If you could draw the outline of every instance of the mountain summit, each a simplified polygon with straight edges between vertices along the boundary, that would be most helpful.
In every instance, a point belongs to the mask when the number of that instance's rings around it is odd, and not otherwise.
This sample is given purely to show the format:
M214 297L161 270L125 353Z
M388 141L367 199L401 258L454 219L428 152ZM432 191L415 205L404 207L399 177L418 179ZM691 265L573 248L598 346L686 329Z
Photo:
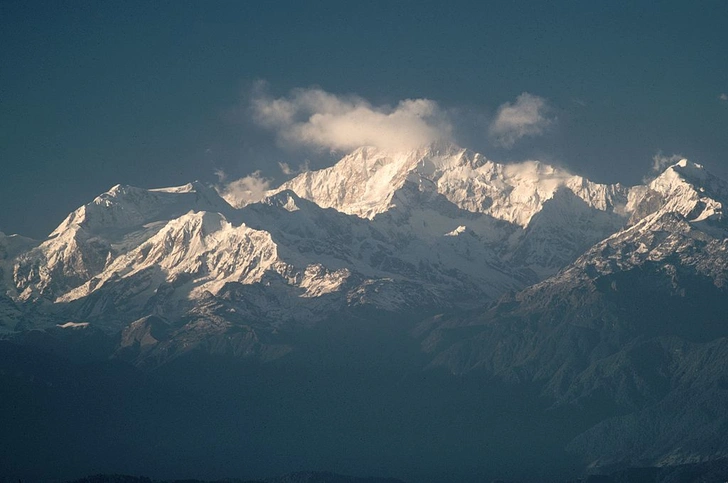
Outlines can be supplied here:
M330 207L342 212L370 219L393 208L398 208L396 194L408 184L414 184L420 191L439 194L462 210L483 214L524 227L560 189L568 190L592 208L604 211L623 213L627 200L628 190L619 185L601 185L537 161L508 164L498 164L477 153L449 144L436 144L430 147L403 153L392 153L372 147L359 148L330 168L303 173L282 185L278 190L289 189L323 207Z

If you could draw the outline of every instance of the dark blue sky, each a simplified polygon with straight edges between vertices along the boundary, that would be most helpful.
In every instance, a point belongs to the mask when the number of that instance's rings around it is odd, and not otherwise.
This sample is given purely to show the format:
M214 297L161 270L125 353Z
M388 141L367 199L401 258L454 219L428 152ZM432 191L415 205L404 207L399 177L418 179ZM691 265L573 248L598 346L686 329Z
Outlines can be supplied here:
M728 102L718 99L728 88L728 2L638 2L631 4L593 2L234 2L37 2L4 0L0 10L0 231L43 237L70 211L118 182L146 187L180 184L196 179L213 182L215 169L222 169L233 179L260 168L265 176L282 179L276 161L298 164L308 159L315 168L331 162L332 156L309 149L279 148L274 134L254 124L247 106L254 81L265 79L271 96L285 96L292 88L317 86L332 94L357 94L375 105L394 105L406 98L430 98L451 116L456 141L503 162L532 156L560 164L597 181L636 183L649 171L652 155L680 153L723 176L728 176ZM530 138L511 149L499 148L488 141L487 129L499 105L513 101L524 91L546 99L553 122L542 136Z

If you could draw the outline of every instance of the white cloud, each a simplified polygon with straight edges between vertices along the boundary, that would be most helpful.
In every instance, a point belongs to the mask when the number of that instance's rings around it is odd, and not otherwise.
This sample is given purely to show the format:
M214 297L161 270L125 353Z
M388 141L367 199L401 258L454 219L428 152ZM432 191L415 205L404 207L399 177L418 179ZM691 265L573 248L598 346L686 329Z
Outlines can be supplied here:
M262 177L260 171L256 171L247 176L228 183L224 183L227 176L221 169L214 172L222 184L217 186L216 189L222 198L236 208L240 208L254 202L260 201L271 187L271 180L266 178Z
M724 101L728 101L728 94L724 93L721 93L719 97L719 100Z
M287 176L296 175L306 172L310 171L310 165L309 160L306 160L296 168L292 168L288 163L283 162L279 162L278 164L280 168L282 173Z
M656 173L660 173L668 167L677 163L685 158L682 154L673 154L669 156L663 155L662 151L658 151L653 157L652 171Z
M554 121L546 116L549 109L547 101L543 98L525 92L517 97L515 103L505 103L500 106L496 116L489 128L489 133L495 143L509 149L520 139L526 136L535 136L541 134Z
M217 178L219 183L223 183L226 181L227 177L226 172L225 174L224 170L217 168L219 169L215 169L214 173Z
M338 96L316 88L295 89L286 97L272 98L266 94L264 89L259 87L255 93L251 104L256 122L277 132L280 140L291 145L305 145L337 151L348 151L364 145L370 145L389 150L409 150L440 140L450 138L451 125L435 101L424 99L409 99L399 102L395 107L385 106L375 106L359 96Z

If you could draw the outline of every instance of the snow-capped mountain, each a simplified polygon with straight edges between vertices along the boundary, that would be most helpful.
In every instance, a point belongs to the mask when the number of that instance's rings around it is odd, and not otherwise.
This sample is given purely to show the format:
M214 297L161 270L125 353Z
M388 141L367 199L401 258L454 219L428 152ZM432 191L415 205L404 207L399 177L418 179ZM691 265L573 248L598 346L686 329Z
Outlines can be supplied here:
M536 448L560 459L563 448L595 466L618 464L673 464L727 456L725 411L728 350L728 223L723 216L728 184L684 159L641 186L602 185L536 161L502 165L455 146L438 145L406 153L392 153L361 147L328 169L300 174L254 203L235 209L203 183L153 190L118 185L69 215L45 241L0 234L0 358L13 370L0 373L15 386L13 410L33 407L23 397L71 412L82 428L88 415L75 407L80 392L93 401L102 383L115 398L98 419L111 422L106 410L128 420L128 427L105 426L107 433L145 441L180 427L179 419L169 411L164 389L157 405L148 392L179 384L180 401L194 400L202 426L184 422L205 435L216 406L231 404L214 428L212 451L232 421L261 446L287 455L291 437L321 433L320 441L351 432L352 413L362 428L374 422L422 442L434 435L459 450L465 440L475 459L492 450L491 440L512 440L497 461ZM86 381L54 373L56 362L37 362L35 349L80 361L105 361ZM158 379L139 390L125 380L108 359L129 363ZM239 454L240 440L227 442ZM30 348L26 353L6 341Z
M716 286L723 287L728 275L728 224L723 216L723 207L728 199L728 184L706 171L701 165L683 160L668 168L646 186L634 188L634 207L630 225L589 249L574 265L562 273L561 278L568 278L578 271L590 274L593 278L595 274L605 275L619 271L627 271L647 263L662 264L667 271L674 265L688 267L700 274L710 278Z
M270 192L263 200L235 210L212 189L198 182L179 187L148 190L118 185L71 214L41 243L27 241L7 253L5 265L5 293L13 307L35 313L16 328L83 322L117 331L144 317L154 316L177 322L212 305L237 325L244 319L276 328L282 324L310 324L350 307L370 307L390 312L451 310L484 306L508 291L523 289L554 274L585 253L642 231L667 216L691 217L689 223L713 226L720 216L725 187L698 166L682 161L645 186L602 185L536 161L505 165L489 161L481 155L450 145L437 145L406 153L389 153L369 147L358 149L328 169L303 173ZM626 245L630 257L639 257L644 249ZM17 316L3 323L8 330L17 325ZM709 265L721 273L720 263ZM717 252L717 245L704 253Z
M235 210L214 191L198 182L179 187L149 190L118 185L69 215L44 242L12 258L12 281L6 293L24 307L44 307L61 319L92 320L117 330L138 318L153 315L179 319L202 300L220 294L234 285L261 287L266 297L238 290L235 311L255 320L308 322L327 317L333 311L364 304L390 311L483 305L508 290L519 289L554 273L593 244L619 229L627 221L630 190L617 185L600 185L536 161L506 166L489 161L481 155L453 146L435 146L407 153L388 153L372 148L360 148L329 169L302 174L269 193L265 200Z
M590 246L620 228L629 214L628 206L631 190L622 186L598 184L537 161L500 165L479 154L451 145L434 146L406 153L390 153L370 147L358 149L331 168L302 174L281 186L279 190L289 189L321 206L377 221L387 216L396 219L396 230L422 237L438 237L463 225L512 267L529 271L528 280L532 282L554 273Z
M20 319L21 313L15 302L10 295L14 292L9 288L13 286L12 272L13 264L13 260L22 253L30 249L37 244L34 240L17 235L6 235L0 231L0 320L5 321L0 326L0 332L16 326Z
M424 350L433 354L432 366L445 367L458 375L480 370L513 381L536 382L555 407L581 408L596 404L613 408L611 417L570 442L570 450L589 458L593 465L623 464L626 460L650 466L690 461L698 455L728 456L723 431L714 429L727 421L721 409L725 399L725 355L728 348L728 297L728 224L723 216L723 207L728 199L728 184L707 172L702 166L683 160L669 168L645 186L634 187L630 193L630 222L622 229L598 243L557 274L500 301L488 310L428 321L417 330Z
M451 145L434 146L404 153L391 153L371 147L359 148L328 169L303 173L281 186L279 190L289 189L323 207L331 207L343 212L371 219L380 214L398 206L397 192L408 183L413 183L422 192L437 193L462 210L473 213L479 213L523 227L527 227L531 219L559 189L565 188L584 201L589 207L603 211L624 214L629 190L619 185L605 185L594 183L558 168L535 161L510 164L498 164L477 153Z
M57 297L84 283L102 271L115 257L128 251L151 236L165 223L190 211L205 211L226 212L230 207L214 190L196 182L180 187L153 190L117 185L72 213L37 247L17 257L13 269L13 281L20 300L31 300L39 297L52 298Z
M705 171L702 166L683 160L667 169L647 185L634 187L630 192L631 220L625 227L596 244L557 274L502 300L503 306L516 306L515 312L521 314L548 313L554 309L560 314L549 321L558 324L572 323L581 326L597 326L612 319L624 325L634 314L613 315L608 313L614 308L604 304L605 296L621 303L630 300L641 306L639 312L652 303L647 296L662 293L687 302L687 295L706 297L709 291L725 292L728 273L728 224L722 215L722 208L728 197L728 184ZM462 371L470 368L451 366L452 371ZM509 319L496 309L499 319ZM553 375L541 365L537 370ZM545 332L534 332L539 338Z

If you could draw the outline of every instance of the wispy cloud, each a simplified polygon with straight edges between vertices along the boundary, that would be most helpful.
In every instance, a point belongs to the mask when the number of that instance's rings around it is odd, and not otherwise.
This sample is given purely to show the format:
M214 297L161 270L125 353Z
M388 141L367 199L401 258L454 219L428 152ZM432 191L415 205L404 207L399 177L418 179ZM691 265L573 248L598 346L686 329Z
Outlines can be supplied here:
M719 96L719 100L724 102L728 101L728 94L724 93L721 93Z
M515 102L502 104L499 108L496 116L489 128L489 134L495 143L506 148L510 148L520 139L524 137L541 135L548 126L553 123L554 119L547 117L549 109L548 103L544 98L525 92L518 96Z
M664 155L661 151L657 151L659 152L653 156L652 172L658 172L658 173L663 171L668 167L677 163L683 159L685 159L685 156L678 154L673 154L669 156Z
M280 169L283 174L287 176L294 176L306 172L310 171L310 161L306 160L296 168L292 168L288 163L282 162L278 163Z
M262 176L260 171L256 171L245 177L227 183L227 177L223 170L216 170L215 173L220 183L215 187L219 194L224 199L234 207L239 208L261 200L270 189L272 180L266 178Z
M263 84L255 90L251 105L256 122L275 131L282 142L295 146L304 145L336 151L348 151L364 145L370 145L389 150L409 150L451 137L451 124L436 102L426 99L409 99L400 101L396 106L376 106L358 96L340 96L315 88L294 89L288 96L277 98L269 97Z

